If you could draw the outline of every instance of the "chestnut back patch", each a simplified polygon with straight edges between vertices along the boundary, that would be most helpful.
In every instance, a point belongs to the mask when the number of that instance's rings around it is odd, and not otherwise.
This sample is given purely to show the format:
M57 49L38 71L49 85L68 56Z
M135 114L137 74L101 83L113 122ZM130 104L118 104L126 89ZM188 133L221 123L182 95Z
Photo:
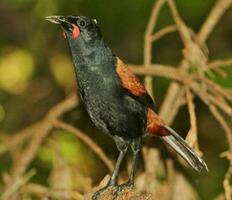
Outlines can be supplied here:
M138 96L139 96L146 93L146 89L145 88L139 80L127 66L118 58L117 57L116 70L116 71L118 75L119 76L122 83L123 87L129 90L133 95Z
M149 135L154 136L164 136L168 135L168 134L164 127L163 126L164 123L163 122L157 114L150 108L148 108L147 111L147 125L146 130Z

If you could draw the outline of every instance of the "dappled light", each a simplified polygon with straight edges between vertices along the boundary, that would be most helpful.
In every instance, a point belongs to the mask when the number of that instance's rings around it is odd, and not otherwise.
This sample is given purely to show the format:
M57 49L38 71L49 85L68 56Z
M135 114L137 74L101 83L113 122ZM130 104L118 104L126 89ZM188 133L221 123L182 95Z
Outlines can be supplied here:
M32 79L34 68L34 63L32 55L28 51L20 49L12 48L11 49L10 47L5 49L1 55L0 62L0 88L8 92L13 94L17 94L23 92L26 88L30 82L31 77Z

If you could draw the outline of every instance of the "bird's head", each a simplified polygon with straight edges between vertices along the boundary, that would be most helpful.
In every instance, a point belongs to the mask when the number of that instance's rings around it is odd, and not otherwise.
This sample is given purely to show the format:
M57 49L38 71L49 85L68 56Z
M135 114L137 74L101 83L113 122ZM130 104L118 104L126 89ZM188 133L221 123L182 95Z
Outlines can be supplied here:
M100 29L97 24L97 20L84 16L49 16L45 19L53 23L60 25L63 31L64 36L68 41L71 51L74 63L76 67L83 65L90 65L90 63L94 63L105 62L109 60L113 54L111 50L105 42L102 36Z
M62 16L49 16L45 19L53 23L61 25L61 26L63 30L64 37L67 38L70 44L80 46L78 47L84 46L90 43L94 43L97 40L101 38L101 33L96 20L85 16L66 16L68 17Z

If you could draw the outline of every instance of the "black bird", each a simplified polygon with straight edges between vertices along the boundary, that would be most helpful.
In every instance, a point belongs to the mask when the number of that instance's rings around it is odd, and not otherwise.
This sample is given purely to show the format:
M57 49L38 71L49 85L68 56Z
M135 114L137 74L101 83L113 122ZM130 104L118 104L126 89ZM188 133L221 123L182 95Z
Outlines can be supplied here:
M203 169L207 169L207 165L181 137L171 128L164 124L164 123L156 113L155 104L144 87L137 78L123 62L118 57L114 55L112 51L103 38L102 34L96 21L86 16L50 16L45 19L53 23L61 25L62 28L71 50L77 82L79 89L80 96L94 124L104 132L112 136L120 153L113 173L107 187L111 186L120 189L124 187L133 187L138 153L141 148L141 138L146 135L153 136L158 136L169 145L194 169L199 172ZM129 145L133 151L132 167L128 182L120 186L117 185L117 178L120 166L128 148Z

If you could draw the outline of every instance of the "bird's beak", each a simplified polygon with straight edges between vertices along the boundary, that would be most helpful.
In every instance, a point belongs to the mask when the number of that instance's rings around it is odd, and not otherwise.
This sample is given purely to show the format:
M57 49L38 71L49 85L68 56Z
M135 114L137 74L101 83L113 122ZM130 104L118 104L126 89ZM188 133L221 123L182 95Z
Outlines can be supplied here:
M69 21L67 17L61 16L48 16L47 15L46 20L52 23L61 25L63 29L67 31L67 30L71 30L69 29L73 27L73 26Z
M63 16L48 16L47 15L46 20L52 23L57 24L67 23L67 21L65 17Z

